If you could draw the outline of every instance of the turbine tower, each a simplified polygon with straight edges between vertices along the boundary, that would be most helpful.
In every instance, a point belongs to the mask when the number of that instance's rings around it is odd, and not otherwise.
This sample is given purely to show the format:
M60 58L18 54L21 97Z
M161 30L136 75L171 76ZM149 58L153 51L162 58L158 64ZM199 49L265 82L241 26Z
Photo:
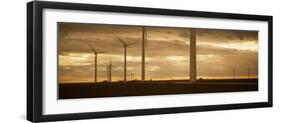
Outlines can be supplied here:
M92 51L95 55L95 63L94 67L95 65L94 76L94 82L97 82L97 58L98 54L105 53L103 51L99 51L95 49L89 44L88 45Z
M191 29L190 32L190 81L192 82L196 82L197 78L197 68L196 61L197 63L196 58L196 31L195 29Z
M248 69L248 79L250 79L250 67L248 67L247 71Z
M121 39L121 38L117 36L118 41L119 41L123 44L124 50L124 82L128 81L127 80L127 48L132 45L137 43L137 41L132 43L127 43Z
M146 27L142 27L142 62L141 73L142 71L141 77L141 81L144 82L145 82L145 49L147 45L147 28Z
M233 79L235 79L236 75L236 70L234 66L233 71Z
M108 81L111 82L112 80L112 66L113 68L112 64L111 59L108 66L107 65L108 75Z

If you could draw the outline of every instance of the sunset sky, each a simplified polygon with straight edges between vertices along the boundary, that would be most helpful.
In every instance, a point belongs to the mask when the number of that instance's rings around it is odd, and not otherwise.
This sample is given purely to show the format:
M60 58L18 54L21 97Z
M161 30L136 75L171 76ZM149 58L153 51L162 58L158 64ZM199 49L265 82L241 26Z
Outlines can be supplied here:
M141 76L141 56L142 28L138 26L105 25L93 24L85 24L59 23L58 47L59 62L58 66L59 76L59 82L63 83L74 82L90 82L94 81L94 55L88 44L100 51L104 51L104 53L98 55L98 81L102 81L106 80L107 71L106 68L110 61L112 62L112 77L113 81L123 80L123 65L124 49L122 44L118 41L117 36L127 43L136 43L128 47L127 56L127 81L133 78L140 80ZM197 74L198 78L232 78L233 74L233 69L235 69L237 78L246 78L248 75L248 68L250 68L250 77L257 77L258 73L258 31L252 31L217 30L211 29L196 29L197 33ZM147 33L146 58L146 80L185 79L189 79L189 35L190 29L183 28L146 27Z

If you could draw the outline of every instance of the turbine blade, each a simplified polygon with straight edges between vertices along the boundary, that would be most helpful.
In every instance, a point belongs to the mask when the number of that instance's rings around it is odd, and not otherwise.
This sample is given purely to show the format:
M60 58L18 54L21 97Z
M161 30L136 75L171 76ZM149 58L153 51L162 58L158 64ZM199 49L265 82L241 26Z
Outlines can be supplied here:
M138 43L138 41L134 41L136 42L128 43L127 46L133 45Z
M104 51L98 51L96 52L97 54L106 53Z
M119 41L124 45L128 45L118 36L116 36L118 40Z
M96 53L96 51L91 45L87 43L91 50L95 53Z

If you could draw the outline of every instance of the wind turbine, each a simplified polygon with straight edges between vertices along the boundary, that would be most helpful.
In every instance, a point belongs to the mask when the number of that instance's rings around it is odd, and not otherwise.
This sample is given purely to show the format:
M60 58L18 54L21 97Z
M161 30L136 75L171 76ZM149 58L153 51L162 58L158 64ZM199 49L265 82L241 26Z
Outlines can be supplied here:
M114 67L116 66L113 66L111 60L110 61L108 66L107 64L107 72L108 76L107 74L108 78L108 81L111 82L112 80L112 67Z
M235 79L235 78L236 74L235 76L236 70L234 66L233 71L233 79Z
M196 29L191 29L190 32L190 57L189 55L190 59L190 81L192 82L196 82L197 80L197 61L196 54L197 56L196 49Z
M134 75L135 77L134 73L130 73L129 75L129 79L130 81L134 81Z
M111 59L108 64L104 65L98 65L101 67L105 67L106 69L106 77L105 81L110 82L112 81L112 67L116 67L113 65L112 64ZM122 77L121 76L121 78L122 78Z
M145 82L145 51L147 44L147 28L146 27L142 27L142 63L141 74L142 72L141 77L141 82Z
M94 78L94 82L97 82L97 58L98 54L105 53L103 51L99 51L95 49L89 44L88 45L92 51L95 55L95 63L94 67L95 65Z
M250 79L250 67L248 67L247 71L248 69L248 79Z
M121 38L117 36L118 41L119 41L123 44L124 50L124 82L128 81L127 80L127 57L126 59L127 55L127 47L137 43L137 41L132 43L127 43L121 39Z

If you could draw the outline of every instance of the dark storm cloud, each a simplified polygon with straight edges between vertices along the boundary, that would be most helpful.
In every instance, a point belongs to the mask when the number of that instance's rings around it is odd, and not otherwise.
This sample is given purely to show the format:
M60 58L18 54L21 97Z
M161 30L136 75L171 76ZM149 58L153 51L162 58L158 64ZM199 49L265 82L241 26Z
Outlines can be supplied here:
M224 42L228 42L232 43L234 41L252 41L256 41L258 40L257 31L246 31L228 30L216 30L204 29L200 29L198 30L197 31L197 40L202 41L217 43Z
M135 55L133 56L139 55L141 48L142 39L141 34L142 31L140 27L134 27L122 26L122 29L118 26L104 25L99 25L77 24L63 24L60 26L60 30L65 36L61 36L59 44L60 49L60 53L65 52L71 52L90 53L91 51L88 45L89 44L96 49L105 51L106 53L115 54L119 54L123 52L123 47L122 42L118 41L118 37L128 44L137 42L136 44L129 46L130 51L130 55ZM187 40L188 32L186 29L166 28L153 28L149 27L146 28L147 32L147 44L151 47L155 47L171 49L173 53L187 49L185 43L189 42ZM150 54L157 54L157 50L155 52ZM165 40L165 43L160 41Z
M158 55L164 52L162 51L164 51L166 55L176 55L174 56L181 55L185 55L189 53L189 44L186 44L182 42L178 42L177 40L173 40L165 42L163 42L155 40L150 40L147 42L148 44L146 48L149 56L151 57L156 56L160 56Z
M90 53L92 52L90 47L89 46L89 45L95 49L100 51L104 51L106 53L115 54L119 54L124 51L123 46L116 38L110 38L108 39L99 40L97 39L90 40L92 39L75 39L61 40L60 44L58 45L61 47L60 52L60 53L65 52L86 53ZM128 43L134 42L138 42L136 44L129 47L130 48L138 48L137 46L141 45L140 44L138 40L139 39L127 38L122 39L124 40ZM137 49L131 51L132 55L134 54L135 50L139 50Z
M91 24L67 23L60 23L59 25L60 33L62 37L62 38L69 37L80 37L80 35L89 36L97 34L103 34L107 35L118 34L134 34L141 31L141 28L132 26L122 26L122 28L117 28L120 26L111 25L95 24ZM77 36L76 36L72 34L77 34Z
M204 45L202 46L198 45L200 46L197 46L197 51L199 52L196 52L200 55L201 54L209 54L224 55L239 54L258 54L255 52L247 51L235 49L231 49L215 47L205 46Z

